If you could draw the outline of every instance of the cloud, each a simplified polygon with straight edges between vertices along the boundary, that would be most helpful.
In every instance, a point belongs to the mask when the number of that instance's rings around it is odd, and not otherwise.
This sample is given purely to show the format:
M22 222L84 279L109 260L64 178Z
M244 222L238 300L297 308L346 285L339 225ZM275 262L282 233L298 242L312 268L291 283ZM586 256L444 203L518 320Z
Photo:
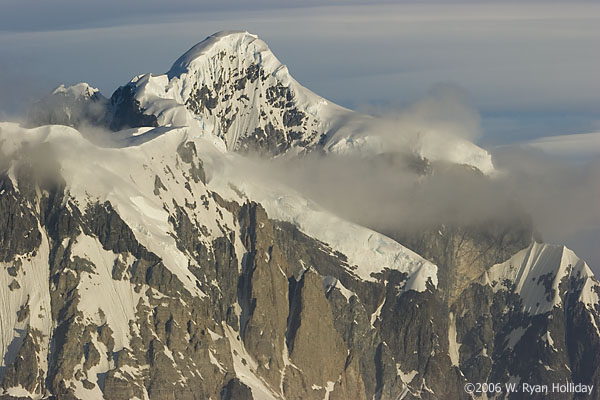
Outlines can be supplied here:
M455 85L445 84L437 84L425 96L401 111L372 108L366 108L365 111L375 115L379 122L390 121L399 129L404 131L423 132L437 132L471 141L478 139L482 135L480 114L469 104L468 95L464 90Z
M506 191L527 206L528 211L533 215L537 225L541 231L553 236L567 236L575 234L579 230L588 230L600 225L600 206L597 200L600 193L600 159L596 158L589 162L581 164L567 163L538 151L525 149L509 148L496 151L496 165L508 172L501 181Z
M600 227L600 159L594 158L577 163L569 163L532 148L514 146L498 148L492 153L497 172L488 177L467 167L440 162L433 164L433 173L422 174L427 167L410 149L417 137L412 132L428 132L433 125L440 134L434 138L442 146L454 141L453 136L473 137L478 118L473 110L466 108L460 97L451 95L452 91L437 90L438 96L432 95L396 113L395 117L381 115L352 128L366 137L383 137L386 142L382 151L370 154L357 152L341 154L310 154L303 157L283 158L268 160L255 159L243 167L253 177L259 176L291 187L340 216L383 233L412 232L446 225L473 226L496 223L506 226L519 221L532 220L536 231L546 240L559 244L569 243L586 261L597 263L600 259L597 249L589 245L596 237L575 241L574 237L581 238L583 232L597 232ZM592 265L600 272L600 265Z

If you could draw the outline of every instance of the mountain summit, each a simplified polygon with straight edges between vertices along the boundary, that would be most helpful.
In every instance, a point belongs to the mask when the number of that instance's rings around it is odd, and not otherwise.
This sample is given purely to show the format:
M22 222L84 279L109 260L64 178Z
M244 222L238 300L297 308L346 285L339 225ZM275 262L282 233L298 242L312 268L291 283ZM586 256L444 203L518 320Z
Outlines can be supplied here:
M203 131L210 132L223 140L230 151L254 151L276 155L292 150L307 151L315 148L324 138L334 119L350 112L330 103L301 86L290 76L286 67L280 63L262 40L246 32L220 32L193 47L175 62L167 74L156 76L149 74L136 77L121 91L132 92L141 113L155 115L158 125L194 126ZM122 104L114 94L110 102Z

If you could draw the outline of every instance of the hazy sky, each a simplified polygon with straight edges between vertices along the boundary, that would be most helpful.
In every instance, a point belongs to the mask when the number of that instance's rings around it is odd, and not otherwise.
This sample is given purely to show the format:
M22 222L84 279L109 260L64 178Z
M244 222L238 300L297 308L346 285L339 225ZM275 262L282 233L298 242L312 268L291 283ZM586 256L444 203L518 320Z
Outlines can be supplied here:
M600 130L600 50L600 3L510 3L482 2L463 4L450 1L389 4L363 1L291 2L260 1L256 2L228 1L212 4L202 1L105 1L100 3L58 0L54 2L3 0L0 6L0 112L10 115L22 110L30 100L60 84L86 81L99 88L107 96L138 73L164 73L179 55L210 34L220 30L241 29L258 34L303 85L333 101L351 108L401 108L419 99L438 83L454 85L464 90L472 105L482 115L483 133L481 144L499 144L540 136Z

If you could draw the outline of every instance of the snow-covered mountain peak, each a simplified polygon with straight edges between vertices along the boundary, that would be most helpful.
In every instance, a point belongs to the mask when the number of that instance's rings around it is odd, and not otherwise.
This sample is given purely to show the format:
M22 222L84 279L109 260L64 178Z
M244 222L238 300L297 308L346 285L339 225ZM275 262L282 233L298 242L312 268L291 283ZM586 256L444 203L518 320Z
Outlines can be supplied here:
M600 285L589 267L585 262L575 255L573 251L564 246L539 243L532 243L528 248L524 249L505 262L491 267L482 278L482 282L490 283L496 291L510 287L522 297L524 310L532 314L539 314L548 312L561 304L565 289L575 293L579 301L591 307L599 302Z
M222 139L230 151L252 151L272 155L278 155L292 150L299 152L315 148L337 117L350 111L330 103L299 84L290 76L287 68L275 57L266 44L255 35L245 32L226 32L214 34L193 47L178 59L166 74L137 76L127 85L116 91L111 101L115 108L115 114L127 114L129 118L123 121L113 117L113 129L137 126L138 121L155 126L189 126ZM130 119L133 110L139 118ZM155 121L148 120L147 116L155 117Z
M194 46L175 61L173 65L167 74L170 78L181 74L187 72L192 69L195 63L202 63L204 58L208 58L224 51L229 55L240 54L241 52L244 57L251 54L257 56L261 53L268 51L272 57L274 57L265 42L259 39L258 36L245 31L221 31L209 36L204 40Z
M116 97L112 103L124 104L129 116L132 109L138 110L139 119L148 125L132 125L131 121L113 124L118 128L137 126L190 126L221 139L228 150L245 152L251 151L270 156L276 156L286 153L306 153L317 148L329 152L370 157L390 151L419 156L430 161L442 161L473 166L487 174L494 170L489 153L470 142L441 132L433 132L422 127L400 130L393 144L380 133L391 129L383 129L378 119L349 110L327 101L295 81L287 69L271 51L266 43L253 34L239 31L225 31L211 35L178 58L168 72L162 75L137 75L128 85L114 94L132 97L124 102Z
M85 98L89 99L95 94L99 92L99 90L84 82L83 82L70 86L66 87L63 83L54 90L53 89L52 95L60 95L69 97L74 98Z
M50 94L36 102L29 111L28 120L29 124L35 126L50 124L66 125L77 127L84 124L93 125L102 125L106 114L106 108L107 100L98 90L87 83L79 83L72 86L60 85Z

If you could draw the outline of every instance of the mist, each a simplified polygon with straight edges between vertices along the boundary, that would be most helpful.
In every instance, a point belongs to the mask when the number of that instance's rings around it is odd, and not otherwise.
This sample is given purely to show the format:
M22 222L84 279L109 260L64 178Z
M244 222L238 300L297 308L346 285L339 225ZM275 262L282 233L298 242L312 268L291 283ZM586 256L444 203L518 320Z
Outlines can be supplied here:
M485 136L479 113L470 105L467 93L459 87L451 85L435 85L426 96L402 109L363 108L369 115L359 113L351 114L334 135L350 135L377 144L363 151L345 152L312 152L302 155L289 155L268 160L255 154L235 158L250 179L262 179L268 184L278 184L290 187L337 215L385 234L417 232L426 229L435 229L443 225L468 227L494 223L506 225L531 219L535 230L545 241L557 244L567 244L595 270L600 272L600 254L597 249L600 220L600 160L597 156L573 162L544 152L534 147L515 145L489 149L495 169L485 174L472 167L459 164L466 145L476 149L472 142ZM98 109L105 103L99 102L69 109L67 124L76 122L78 130L84 138L100 147L119 147L128 145L122 139L130 136L129 132L115 133L99 124ZM63 97L49 96L36 104L34 116L60 119L64 101Z
M359 128L364 136L383 138L382 150L374 154L326 154L314 152L300 157L285 157L268 160L251 157L244 166L251 174L289 186L340 216L385 234L397 232L408 233L447 225L468 227L494 223L508 224L532 220L537 239L556 244L567 244L596 271L600 271L600 254L597 249L600 218L600 162L598 158L568 162L535 149L519 145L489 149L496 170L487 175L471 167L444 161L427 162L410 149L421 146L424 138L451 152L456 140L473 139L482 134L477 113L466 105L454 90L437 88L427 97L402 110L381 113L369 123L362 123Z

